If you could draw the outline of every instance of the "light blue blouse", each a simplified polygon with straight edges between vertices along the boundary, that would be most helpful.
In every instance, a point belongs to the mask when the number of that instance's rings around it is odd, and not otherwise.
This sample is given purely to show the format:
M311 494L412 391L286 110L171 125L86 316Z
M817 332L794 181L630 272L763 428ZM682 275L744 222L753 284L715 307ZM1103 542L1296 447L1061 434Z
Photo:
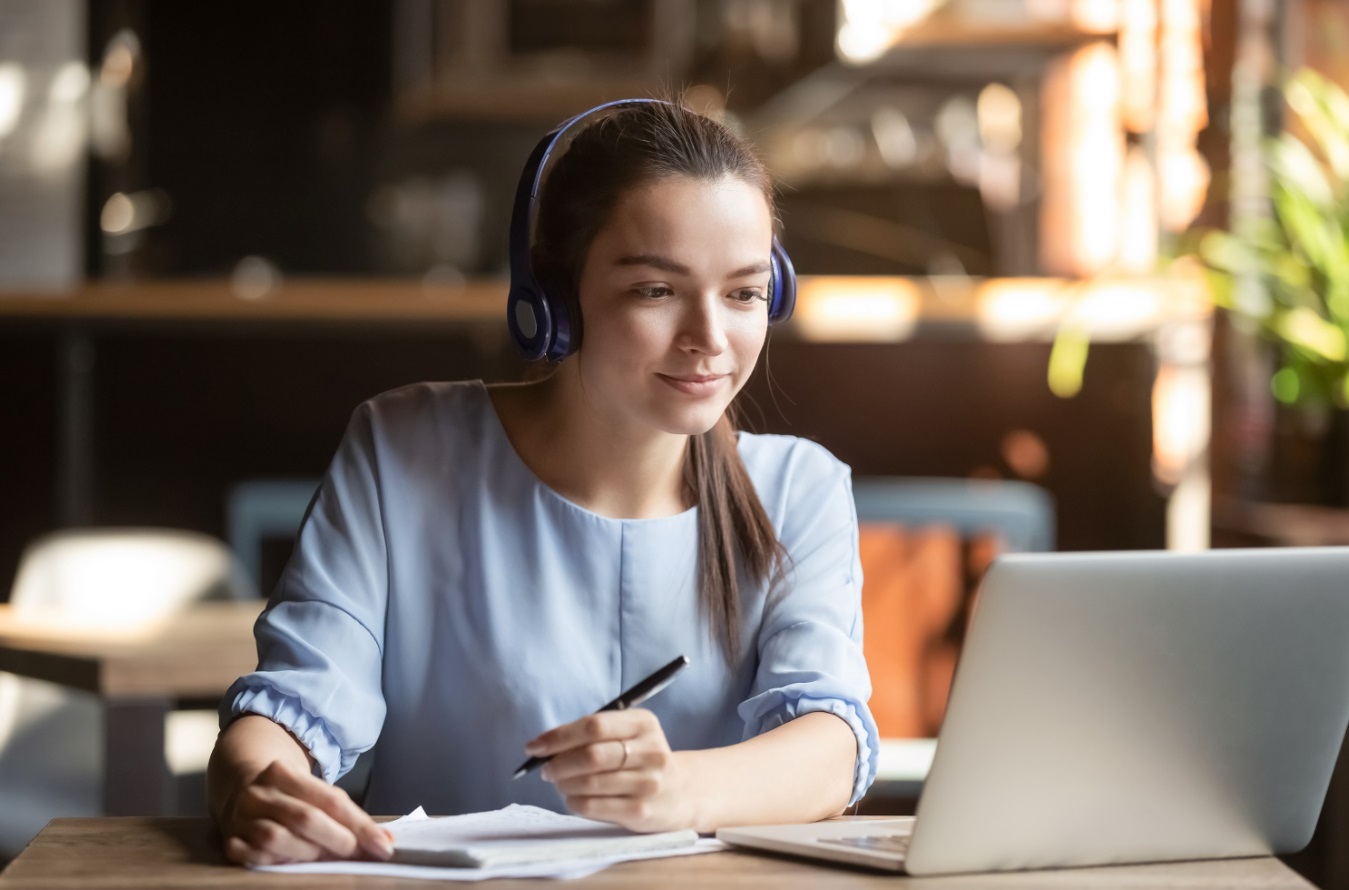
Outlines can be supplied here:
M376 397L357 408L297 539L295 552L256 628L259 669L235 681L221 705L222 726L244 712L261 713L288 728L310 750L326 780L335 781L377 740L365 803L371 813L405 813L420 804L436 815L491 810L514 802L564 810L564 798L535 772L513 782L526 740L594 710L681 653L692 661L673 684L649 702L674 750L729 746L809 712L827 711L845 720L858 738L853 801L867 790L875 774L878 732L866 705L871 685L863 657L857 529L848 468L818 445L792 437L740 434L738 449L791 562L784 584L742 587L742 659L731 669L698 610L696 591L697 508L671 517L614 520L583 509L543 484L514 452L482 382L414 384Z

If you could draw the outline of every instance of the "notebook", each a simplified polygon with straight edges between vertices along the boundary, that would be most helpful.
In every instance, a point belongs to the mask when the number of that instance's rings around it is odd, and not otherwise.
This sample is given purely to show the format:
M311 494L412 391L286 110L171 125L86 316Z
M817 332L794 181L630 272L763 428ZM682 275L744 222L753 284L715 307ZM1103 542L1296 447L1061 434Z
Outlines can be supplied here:
M660 851L674 851L697 844L699 837L696 831L686 830L647 834L634 833L612 824L557 813L537 807L514 804L497 811L445 817L428 817L420 810L385 827L394 835L394 863L478 869L611 858Z

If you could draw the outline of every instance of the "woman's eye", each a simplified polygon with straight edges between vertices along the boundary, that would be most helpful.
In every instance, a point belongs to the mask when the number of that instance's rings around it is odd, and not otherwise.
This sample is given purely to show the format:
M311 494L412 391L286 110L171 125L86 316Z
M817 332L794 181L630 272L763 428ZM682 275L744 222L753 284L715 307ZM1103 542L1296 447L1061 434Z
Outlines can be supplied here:
M731 297L736 301L742 303L750 303L759 300L766 299L762 291L755 288L732 291Z
M647 299L657 299L669 296L674 293L671 288L664 286L650 286L633 289L633 293L638 296Z

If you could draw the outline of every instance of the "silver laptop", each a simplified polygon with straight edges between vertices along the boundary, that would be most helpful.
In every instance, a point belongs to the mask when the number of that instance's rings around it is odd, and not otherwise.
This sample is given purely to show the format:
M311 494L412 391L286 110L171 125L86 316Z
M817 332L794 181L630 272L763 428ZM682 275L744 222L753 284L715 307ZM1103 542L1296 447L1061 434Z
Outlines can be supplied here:
M935 758L914 818L722 829L716 837L732 844L922 875L1263 855L1300 849L1311 838L1349 719L1349 548L1300 548L1176 553L1023 554L1000 557L985 577L955 679Z

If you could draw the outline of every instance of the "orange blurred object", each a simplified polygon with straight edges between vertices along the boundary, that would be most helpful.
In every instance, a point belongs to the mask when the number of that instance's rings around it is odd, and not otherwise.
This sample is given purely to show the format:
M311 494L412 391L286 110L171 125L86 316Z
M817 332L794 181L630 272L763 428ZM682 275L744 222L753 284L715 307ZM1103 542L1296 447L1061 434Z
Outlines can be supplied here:
M863 574L864 649L874 687L869 704L883 738L923 738L935 736L945 711L949 689L977 583L999 548L992 536L963 540L954 530L943 526L911 528L889 523L861 523L859 545Z

